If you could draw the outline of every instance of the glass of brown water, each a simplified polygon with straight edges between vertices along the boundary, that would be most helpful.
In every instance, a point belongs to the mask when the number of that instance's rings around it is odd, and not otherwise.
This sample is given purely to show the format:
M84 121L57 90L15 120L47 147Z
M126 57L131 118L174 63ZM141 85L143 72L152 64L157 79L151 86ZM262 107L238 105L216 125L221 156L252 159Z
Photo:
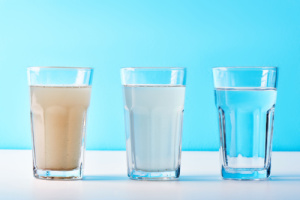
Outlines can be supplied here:
M34 177L42 179L81 179L83 175L82 173L83 167L83 159L85 148L86 120L88 107L89 107L91 94L91 87L93 72L93 68L61 67L30 67L28 70L28 80L30 88L31 110L31 119L33 150L33 171Z

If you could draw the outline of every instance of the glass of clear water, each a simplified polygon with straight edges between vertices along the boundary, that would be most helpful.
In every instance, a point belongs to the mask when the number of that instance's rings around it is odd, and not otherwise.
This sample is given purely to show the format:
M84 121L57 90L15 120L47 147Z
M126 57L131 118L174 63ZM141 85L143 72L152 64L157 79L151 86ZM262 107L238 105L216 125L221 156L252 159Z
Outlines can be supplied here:
M222 169L222 177L225 179L238 179L242 180L247 179L251 180L268 178L270 176L271 164L272 139L273 131L274 114L277 92L276 88L277 78L277 67L218 67L213 69L215 93L215 101L219 116L220 144L220 150Z
M123 68L121 71L121 77L123 88L124 99L126 143L128 170L128 175L131 179L150 180L166 180L178 178L180 174L181 146L182 126L184 107L186 72L185 68Z
M28 80L30 88L31 110L30 108L31 116L32 135L33 147L33 171L34 177L41 179L82 179L83 159L85 148L86 121L87 111L90 103L93 68L57 67L30 67L28 70Z

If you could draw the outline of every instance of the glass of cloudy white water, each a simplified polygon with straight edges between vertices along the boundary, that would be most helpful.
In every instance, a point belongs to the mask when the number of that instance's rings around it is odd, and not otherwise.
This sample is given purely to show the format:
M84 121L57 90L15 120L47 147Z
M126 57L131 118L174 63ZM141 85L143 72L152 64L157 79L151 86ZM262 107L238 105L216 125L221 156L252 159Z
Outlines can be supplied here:
M121 76L123 88L125 116L127 160L128 168L128 175L131 179L148 180L168 180L178 178L180 174L181 142L184 105L185 92L186 72L186 68L121 68Z
M85 148L86 121L87 111L90 103L93 68L61 67L30 67L28 70L28 80L30 88L31 108L31 120L33 148L33 169L34 177L42 179L81 179L83 175L83 160Z

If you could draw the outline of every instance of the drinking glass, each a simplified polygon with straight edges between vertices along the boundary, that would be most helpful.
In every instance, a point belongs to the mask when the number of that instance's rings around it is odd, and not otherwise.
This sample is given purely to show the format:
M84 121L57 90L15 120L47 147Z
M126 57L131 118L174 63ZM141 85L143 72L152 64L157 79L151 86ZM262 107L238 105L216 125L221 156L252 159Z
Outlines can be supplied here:
M277 67L218 67L213 69L215 93L215 100L219 115L220 145L220 151L222 166L222 177L225 179L263 179L270 176L271 166L271 156L272 144L273 126L275 105L277 93L276 87L277 77Z
M28 80L30 88L31 106L31 119L33 150L33 171L34 177L42 179L82 179L83 162L85 147L86 121L87 112L90 102L93 68L59 67L30 67L28 70Z
M178 178L180 173L181 142L185 92L186 72L185 68L123 68L121 71L121 77L122 81L124 98L126 137L127 162L128 166L128 175L131 179L154 180L166 180Z

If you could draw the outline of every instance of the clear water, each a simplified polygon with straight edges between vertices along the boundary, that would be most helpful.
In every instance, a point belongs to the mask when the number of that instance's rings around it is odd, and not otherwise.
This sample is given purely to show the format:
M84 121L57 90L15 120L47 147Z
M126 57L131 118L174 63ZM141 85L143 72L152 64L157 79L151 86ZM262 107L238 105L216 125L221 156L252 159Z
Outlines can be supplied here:
M228 168L244 168L265 169L270 167L270 157L274 112L277 92L276 89L252 88L216 88L215 93L216 105L219 112L219 119L221 143L221 150L223 167Z
M184 109L184 105L185 87L177 86L168 87L161 85L135 85L125 86L124 87L125 111L126 137L127 145L128 166L129 172L133 171L156 172L173 171L178 169L180 165L181 139L183 113Z

